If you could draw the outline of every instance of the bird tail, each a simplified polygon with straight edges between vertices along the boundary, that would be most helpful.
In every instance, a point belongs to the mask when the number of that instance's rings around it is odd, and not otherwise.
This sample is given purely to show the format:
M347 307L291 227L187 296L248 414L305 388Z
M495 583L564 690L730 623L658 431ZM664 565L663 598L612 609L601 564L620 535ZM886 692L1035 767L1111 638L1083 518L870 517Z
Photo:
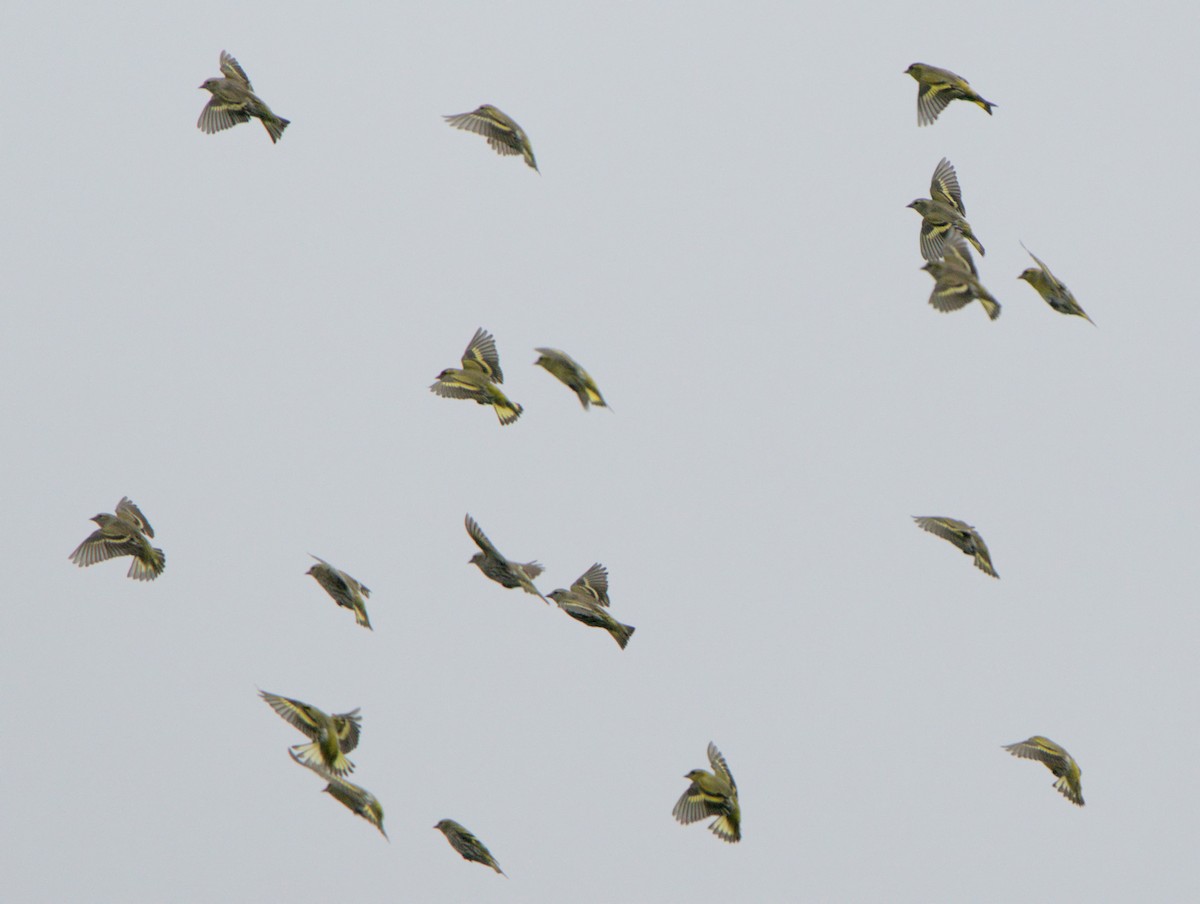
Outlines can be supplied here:
M134 555L127 577L137 580L152 580L161 574L165 567L165 555L162 549L156 548L151 548L142 555Z
M1083 806L1084 802L1081 795L1078 794L1072 786L1067 776L1062 776L1055 782L1054 787L1069 800L1073 803L1079 806Z
M315 741L308 744L300 745L295 745L291 748L295 759L318 772L327 772L337 776L347 775L353 771L355 767L353 763L347 759L339 748L333 763L326 763L322 755L319 742Z
M372 630L366 610L360 606L354 608L354 612L357 624L370 630Z
M995 299L991 298L980 297L980 301L988 315L990 319L994 320L998 318L1000 314L1001 306Z
M610 631L611 634L622 650L625 648L631 636L636 630L634 626L619 624Z
M496 413L501 425L507 425L516 421L523 412L523 408L520 404L506 400L501 401L497 400L493 404ZM488 404L485 400L481 404Z
M740 841L740 830L736 822L731 818L729 814L724 814L714 821L709 827L711 831L723 840L731 843Z
M997 105L978 96L972 101L982 108L988 115L992 115L992 108Z
M290 124L290 120L276 117L272 118L262 117L261 121L268 132L273 143L276 143L281 137L286 127Z

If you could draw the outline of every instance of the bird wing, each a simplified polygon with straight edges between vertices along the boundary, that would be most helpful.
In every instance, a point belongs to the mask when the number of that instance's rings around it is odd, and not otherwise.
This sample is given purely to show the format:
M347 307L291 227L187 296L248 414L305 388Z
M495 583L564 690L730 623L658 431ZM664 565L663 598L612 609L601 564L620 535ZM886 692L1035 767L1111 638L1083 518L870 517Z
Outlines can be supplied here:
M483 532L475 520L467 513L465 521L466 530L472 539L484 554L501 562L507 563L507 559L500 553Z
M248 122L250 118L239 106L232 105L227 102L219 100L215 94L204 107L197 124L200 129L207 134L211 134L231 128L238 124Z
M728 784L732 792L732 796L736 801L737 795L737 787L726 761L721 753L711 741L707 749L708 758L717 776L724 779Z
M361 720L360 708L346 713L332 715L340 748L344 754L356 749L361 731Z
M610 603L608 595L608 574L605 566L600 563L595 563L572 584L570 589L574 593L594 601L597 605L607 607Z
M116 507L115 513L118 518L132 525L143 534L150 538L155 536L153 528L138 507L127 497L122 497Z
M220 56L220 70L226 77L242 83L247 90L254 90L247 75L238 62L232 55L223 50Z
M482 328L478 328L461 359L464 369L482 371L492 382L503 383L503 377L499 362L494 336Z
M314 707L300 701L269 693L261 690L259 695L287 722L310 738L316 740L320 733L319 717L325 715Z
M931 182L931 199L951 207L961 216L965 216L965 208L962 201L961 192L954 167L947 158L942 158L935 169Z
M76 548L70 557L79 567L86 567L110 559L127 555L138 556L142 553L146 543L136 535L132 534L115 536L106 534L104 529L96 530Z
M938 84L922 81L919 84L917 105L918 109L918 122L921 126L932 124L953 98L952 87L948 84L942 83Z
M959 546L963 545L974 531L973 527L956 519L945 517L914 516L914 520L919 527L937 536L947 540Z

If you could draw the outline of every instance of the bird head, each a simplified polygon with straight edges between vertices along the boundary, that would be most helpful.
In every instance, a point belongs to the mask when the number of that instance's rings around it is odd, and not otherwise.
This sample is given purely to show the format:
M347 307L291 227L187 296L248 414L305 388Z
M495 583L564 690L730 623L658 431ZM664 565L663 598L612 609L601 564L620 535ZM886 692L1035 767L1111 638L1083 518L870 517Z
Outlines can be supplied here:
M204 90L214 91L214 87L220 82L220 79L214 78L208 78L199 87L199 89Z
M482 552L474 554L469 560L469 564L474 564L482 569L487 557Z
M685 778L694 781L699 781L702 777L706 775L705 771L701 769L693 769L683 776Z
M1037 268L1027 268L1016 278L1026 281L1034 285L1034 281L1040 272Z

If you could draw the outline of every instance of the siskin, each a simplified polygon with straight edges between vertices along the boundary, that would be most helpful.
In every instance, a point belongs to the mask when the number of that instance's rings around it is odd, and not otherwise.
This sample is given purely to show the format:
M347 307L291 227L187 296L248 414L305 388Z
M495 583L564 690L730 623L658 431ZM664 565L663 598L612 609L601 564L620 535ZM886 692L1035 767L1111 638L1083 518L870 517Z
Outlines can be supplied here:
M203 109L196 126L207 134L212 134L249 121L251 117L259 118L266 129L273 143L279 140L290 121L276 116L265 103L254 94L249 78L235 58L223 50L220 56L220 69L225 78L209 78L199 87L210 92L212 97Z
M1094 325L1094 323L1078 303L1069 288L1059 280L1037 256L1025 248L1038 266L1037 268L1027 268L1017 278L1027 281L1054 310L1063 314L1080 316Z
M584 410L593 404L602 407L608 407L592 377L573 359L564 352L556 349L542 347L534 349L540 354L534 364L542 367L576 393Z
M633 626L621 624L605 609L609 605L608 592L608 577L606 567L596 562L567 589L556 589L548 594L549 598L555 601L561 610L574 619L592 627L601 628L608 631L621 648L625 648L630 637L636 631Z
M986 544L973 526L957 519L945 517L912 516L919 527L941 538L946 539L965 553L973 556L976 567L992 577L999 578L993 567Z
M364 599L370 597L370 590L348 574L332 566L319 557L310 554L319 564L313 566L305 573L314 577L319 584L338 605L354 612L357 624L371 630Z
M447 115L443 117L453 127L479 134L486 137L488 143L499 155L512 155L521 154L528 166L539 172L529 140L525 133L517 123L497 108L486 103L470 113Z
M549 602L534 585L533 580L543 572L543 568L538 562L518 563L512 562L503 556L490 541L472 517L467 513L465 520L466 530L481 551L472 556L469 562L476 565L485 576L507 588L515 588L520 587L528 593L535 594L548 604Z
M152 547L148 538L154 538L153 529L138 507L126 496L117 503L115 514L101 513L91 518L100 526L77 547L69 557L78 567L86 567L101 561L128 555L134 557L126 576L136 580L153 580L161 574L165 567L165 555L162 549Z
M523 410L522 406L509 400L497 386L504 382L493 335L479 327L461 358L462 368L445 368L430 387L431 391L444 398L471 399L481 405L492 405L502 426L515 422Z
M951 229L944 242L942 260L927 262L922 268L934 278L935 284L929 299L929 304L942 313L957 310L978 299L989 317L994 320L1000 315L1001 305L979 281L977 271L968 247L956 230Z
M918 82L918 97L917 102L919 127L932 124L947 105L953 100L966 100L976 104L990 115L995 104L984 99L973 90L965 79L948 70L920 63L914 63L904 71Z
M955 169L948 159L943 157L935 169L930 186L931 199L915 199L907 206L917 211L923 218L920 234L920 247L923 258L927 261L935 261L942 257L944 244L951 229L955 229L969 241L982 256L985 252L965 218L965 211Z
M706 749L713 773L697 768L684 775L693 782L678 800L673 810L673 816L682 824L689 824L713 816L717 817L709 827L711 831L724 841L731 843L740 841L740 812L736 785L723 756L711 741Z
M453 848L466 860L483 864L490 867L502 875L506 875L488 849L481 841L462 825L451 819L442 819L434 827L442 832Z
M321 766L307 762L289 749L289 755L298 763L315 772L328 782L323 790L356 814L364 818L378 829L384 837L390 841L383 826L384 813L382 806L373 794L361 787L336 776Z
M1042 761L1058 779L1052 786L1070 801L1078 806L1084 806L1081 788L1081 771L1077 763L1065 749L1044 736L1033 736L1025 741L1003 746L1015 757Z
M359 741L361 717L357 708L349 713L329 715L315 707L297 700L261 691L260 696L286 721L312 739L312 743L292 747L299 761L314 768L321 767L336 776L348 775L356 767L343 755L355 749Z

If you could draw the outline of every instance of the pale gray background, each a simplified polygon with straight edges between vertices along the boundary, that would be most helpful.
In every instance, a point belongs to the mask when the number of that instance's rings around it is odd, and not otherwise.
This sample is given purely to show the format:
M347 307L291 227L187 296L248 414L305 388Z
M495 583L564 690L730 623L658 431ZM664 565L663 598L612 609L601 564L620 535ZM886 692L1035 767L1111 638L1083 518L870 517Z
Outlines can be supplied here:
M10 5L4 23L2 402L9 589L1 618L3 898L17 902L502 901L1184 901L1197 899L1196 514L1197 311L1195 292L1197 13L1193 3L1142 4L1118 14L1087 3L727 4L502 4L156 3ZM912 210L941 155L957 166L970 219L988 251L979 268L1004 313L931 311ZM258 687L365 717L354 778L383 801L390 845L285 755L301 738L255 696ZM610 566L614 614L638 628L628 650L469 567L468 510L508 556L545 562L544 590L565 586L596 559ZM126 580L127 560L76 570L66 556L124 493L145 509L168 556L166 573L151 585ZM496 334L509 393L528 409L516 426L426 389L481 324ZM711 739L725 752L741 790L745 840L732 847L669 814ZM211 137L194 128L222 47L239 58L262 98L294 124L274 147L257 121ZM956 69L998 108L953 104L932 128L916 128L914 60ZM542 176L441 121L490 101L530 134ZM1052 791L1050 772L1000 749L1037 732L1061 742L1082 764L1084 810ZM571 393L531 364L537 344L565 348L592 372L616 411L583 413ZM989 580L955 549L911 525L911 514L953 514L981 528L1003 580ZM304 575L313 551L373 588L369 634ZM1019 239L1056 269L1099 326L1054 314L1016 275L1029 263ZM462 821L487 843L511 878L460 860L431 825L444 816Z

